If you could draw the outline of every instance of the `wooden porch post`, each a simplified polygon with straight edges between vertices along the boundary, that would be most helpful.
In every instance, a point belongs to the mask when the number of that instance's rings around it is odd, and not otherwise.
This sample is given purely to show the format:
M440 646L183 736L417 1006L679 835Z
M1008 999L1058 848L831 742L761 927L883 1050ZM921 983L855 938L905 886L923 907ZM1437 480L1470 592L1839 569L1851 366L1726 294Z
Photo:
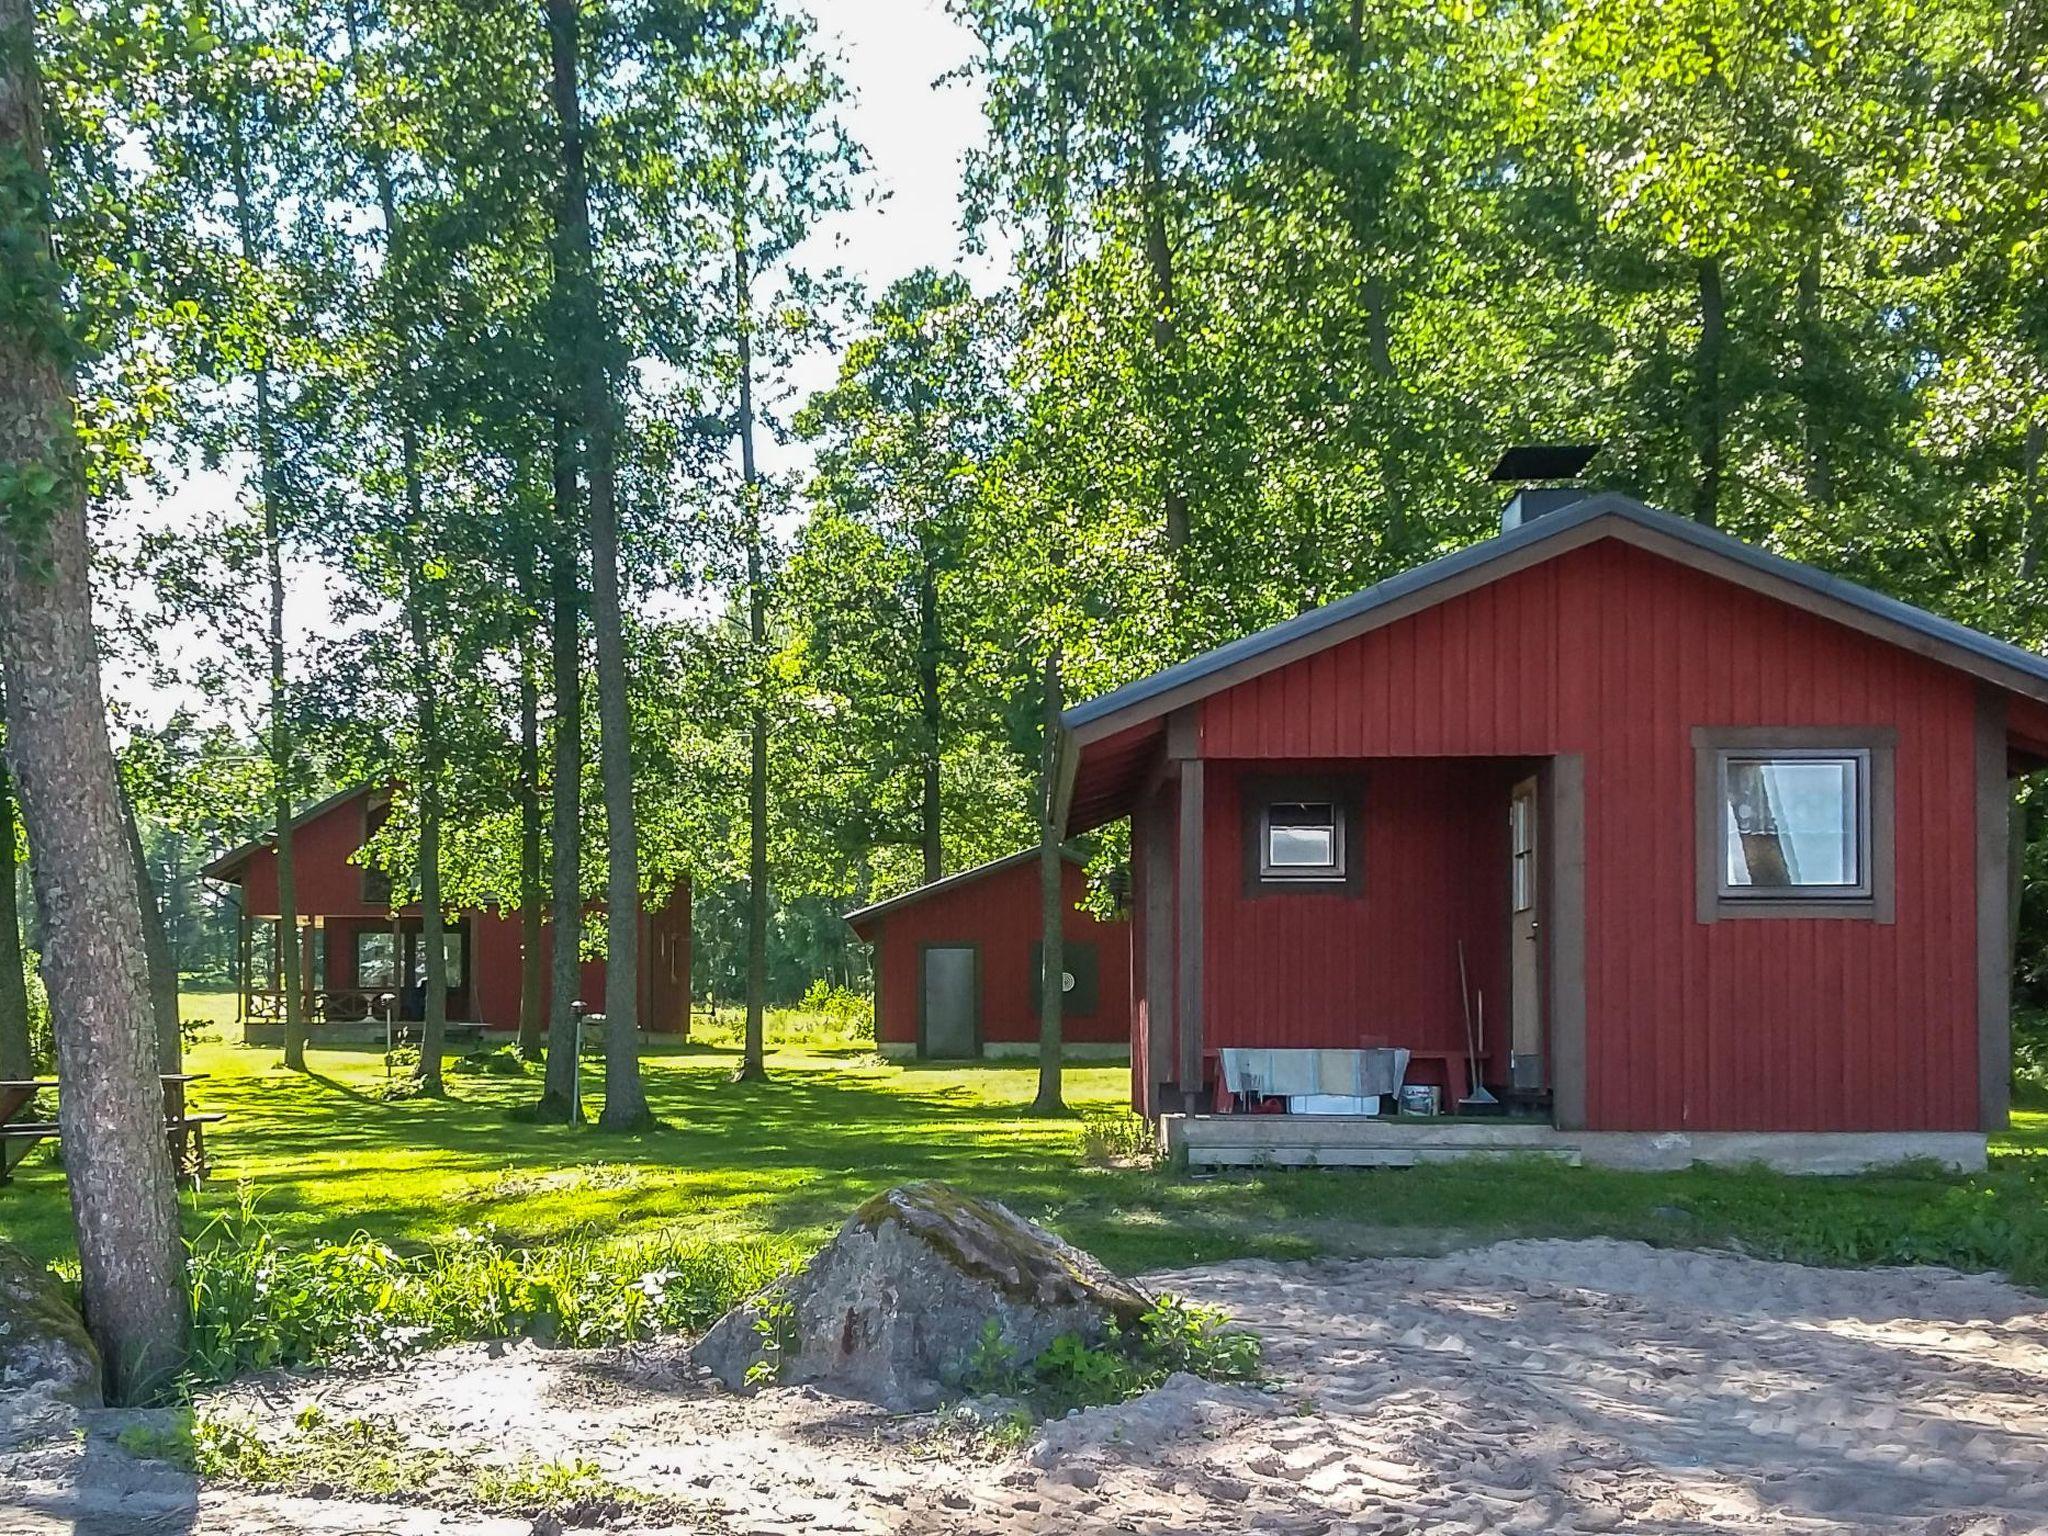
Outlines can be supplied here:
M1179 795L1177 879L1177 955L1175 1005L1179 1049L1177 1075L1182 1107L1190 1109L1202 1108L1204 1040L1203 980L1204 976L1204 898L1203 894L1205 787L1204 764L1199 755L1199 721L1194 709L1180 709L1168 718L1167 754L1178 763Z
M1554 1123L1559 1129L1584 1129L1587 1115L1587 1078L1585 966L1586 939L1585 766L1582 754L1566 753L1551 758L1539 780L1547 790L1547 804L1539 813L1547 829L1548 877L1548 1035Z
M252 941L251 921L244 902L238 901L236 915L236 935L233 970L237 996L237 1026L247 1025L251 1014L252 964Z
M1146 1067L1145 1102L1148 1112L1155 1116L1163 1109L1162 1088L1178 1076L1170 1057L1175 1047L1173 937L1174 900L1172 842L1174 823L1163 789L1156 787L1141 804L1137 829L1144 882L1146 1033Z

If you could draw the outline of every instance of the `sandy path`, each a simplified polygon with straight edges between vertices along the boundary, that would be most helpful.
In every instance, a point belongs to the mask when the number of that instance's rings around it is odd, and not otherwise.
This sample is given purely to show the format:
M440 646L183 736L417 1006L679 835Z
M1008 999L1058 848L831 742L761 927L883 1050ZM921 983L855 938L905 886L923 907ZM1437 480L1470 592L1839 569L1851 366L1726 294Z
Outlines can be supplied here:
M334 1415L387 1413L422 1435L502 1456L589 1457L620 1483L686 1498L706 1513L689 1527L778 1536L812 1532L933 1533L1179 1532L1778 1531L2048 1532L2048 1302L1995 1281L1937 1270L1832 1271L1604 1242L1512 1242L1438 1259L1223 1265L1153 1278L1156 1284L1222 1305L1264 1335L1278 1390L1264 1395L1179 1379L1144 1400L1056 1423L1025 1454L985 1461L934 1435L930 1417L897 1418L800 1388L743 1399L708 1393L681 1377L673 1351L556 1353L530 1348L448 1350L392 1378L274 1378L239 1388L216 1405L284 1418L313 1398ZM125 1457L101 1437L59 1436L0 1457L0 1536L132 1536L160 1532L525 1533L530 1522L192 1488L188 1478Z

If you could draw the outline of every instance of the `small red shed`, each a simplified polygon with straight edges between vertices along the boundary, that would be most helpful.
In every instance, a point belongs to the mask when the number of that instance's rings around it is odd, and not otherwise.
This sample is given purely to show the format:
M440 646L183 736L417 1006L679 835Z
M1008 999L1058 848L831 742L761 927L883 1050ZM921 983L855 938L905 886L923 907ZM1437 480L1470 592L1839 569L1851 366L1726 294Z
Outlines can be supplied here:
M1037 1050L1041 932L1038 850L1030 848L846 914L857 937L875 947L877 1041L886 1056L972 1057L1029 1054ZM1087 891L1084 867L1070 854L1064 863L1064 1045L1071 1055L1121 1057L1129 1047L1130 927L1122 918L1103 922L1077 906Z
M301 810L292 825L294 884L304 963L302 992L306 1016L317 1029L367 1021L380 994L396 996L401 1020L419 1018L424 974L421 912L415 904L392 909L389 880L351 861L389 814L390 790L362 784ZM520 909L512 905L454 911L448 918L449 1021L505 1030L518 1028L524 950ZM277 856L274 837L264 836L220 856L201 873L241 889L241 1013L245 1034L253 1043L280 1034L283 1017L278 932ZM642 910L639 1016L644 1030L668 1034L688 1033L692 901L687 883L666 904ZM582 964L582 1002L601 1013L605 994L602 960ZM552 961L552 925L542 929L542 976Z
M1387 1124L1215 1126L1252 1100L1219 1091L1224 1052L1280 1047L1341 1054L1407 1050L1407 1081L1465 1095L1472 1045L1483 1086L1520 1112L1530 1146L1636 1166L1761 1158L1789 1168L1841 1168L1922 1157L1981 1167L1986 1133L2007 1123L2011 778L2048 764L2048 659L1617 494L1547 491L1496 537L1066 712L1058 812L1070 835L1128 816L1133 831L1133 1098L1191 1148L1204 1136L1302 1161L1375 1161ZM1483 1042L1467 1031L1466 992L1485 1013Z

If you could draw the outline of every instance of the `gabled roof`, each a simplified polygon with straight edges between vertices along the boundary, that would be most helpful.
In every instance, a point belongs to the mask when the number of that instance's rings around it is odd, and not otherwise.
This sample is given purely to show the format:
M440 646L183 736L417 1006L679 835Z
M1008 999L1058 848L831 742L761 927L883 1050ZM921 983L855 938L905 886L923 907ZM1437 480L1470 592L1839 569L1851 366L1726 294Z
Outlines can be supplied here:
M884 900L844 913L844 920L855 927L903 907L955 890L1038 857L1040 850L1035 846L956 873ZM1070 864L1085 862L1071 849L1062 848L1062 855Z
M203 877L239 884L241 867L254 855L275 847L275 835L267 832L221 855L201 868L200 873ZM290 826L295 830L337 808L378 788L376 781L367 781L339 791L301 809L293 816Z
M1079 748L1148 724L1188 704L1601 538L1616 538L1847 625L2035 700L2048 702L2048 658L1821 570L1780 556L1689 519L1676 516L1619 493L1598 493L1571 505L1083 703L1064 711L1059 813L1065 823Z

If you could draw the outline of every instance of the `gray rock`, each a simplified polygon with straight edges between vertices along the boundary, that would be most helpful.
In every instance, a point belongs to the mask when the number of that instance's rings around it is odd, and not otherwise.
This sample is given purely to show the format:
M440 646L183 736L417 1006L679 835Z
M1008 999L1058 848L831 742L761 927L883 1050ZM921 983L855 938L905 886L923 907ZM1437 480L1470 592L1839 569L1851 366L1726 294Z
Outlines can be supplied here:
M893 1188L863 1205L803 1272L780 1280L721 1319L692 1350L691 1359L729 1386L815 1381L895 1410L930 1406L970 1362L992 1320L1011 1359L1028 1362L1066 1332L1098 1341L1111 1318L1130 1324L1153 1304L1147 1293L1108 1272L1096 1259L995 1202L976 1201L939 1182Z
M0 1393L20 1393L81 1407L97 1407L102 1401L102 1374L100 1362L81 1317L59 1281L44 1268L4 1241L0 1241Z

